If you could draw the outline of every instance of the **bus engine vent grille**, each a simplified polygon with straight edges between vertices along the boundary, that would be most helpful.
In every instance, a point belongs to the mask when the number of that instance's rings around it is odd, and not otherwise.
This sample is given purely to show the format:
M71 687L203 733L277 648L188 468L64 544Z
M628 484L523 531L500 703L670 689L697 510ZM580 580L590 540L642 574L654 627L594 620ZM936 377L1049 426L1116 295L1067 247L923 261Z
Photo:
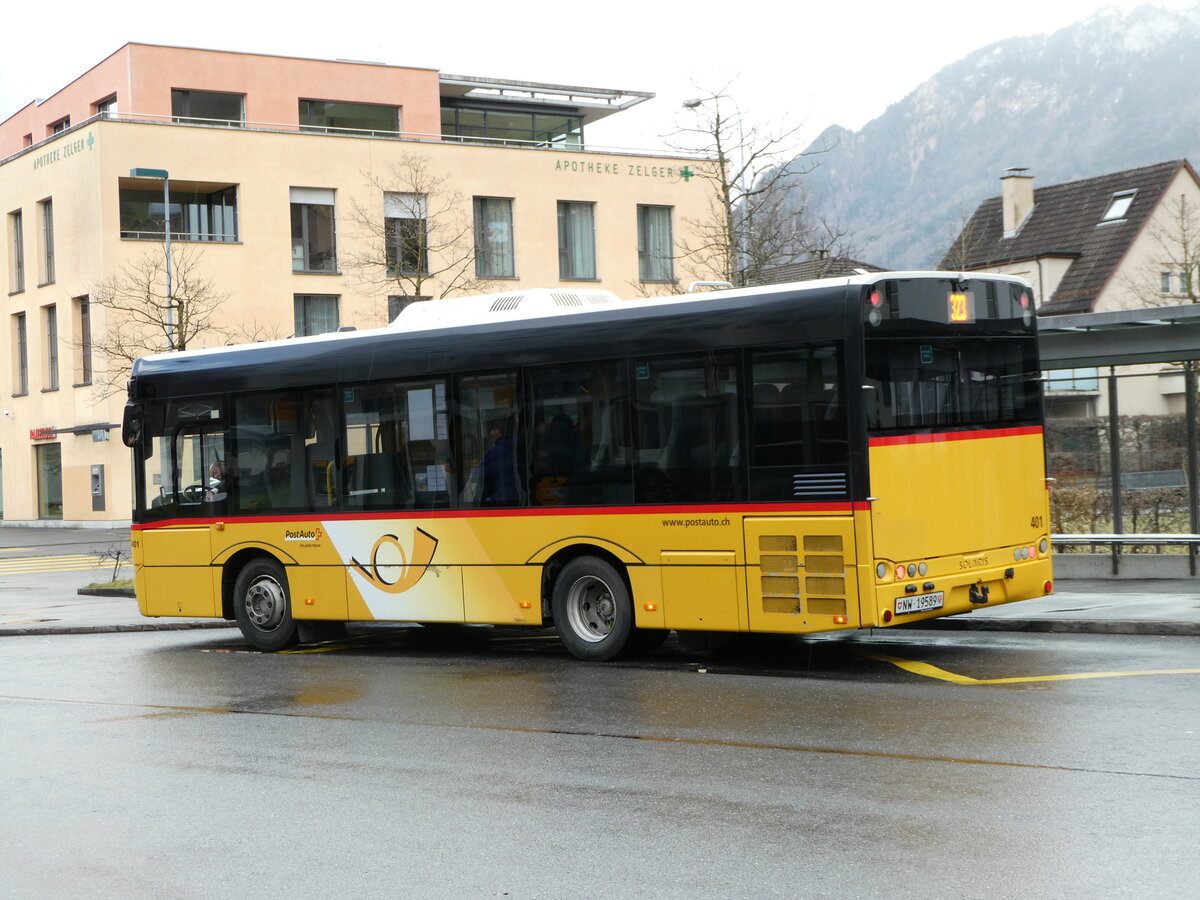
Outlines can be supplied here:
M815 496L834 495L844 495L847 490L847 475L843 472L830 472L826 473L797 473L793 475L792 482L793 496L806 498Z
M583 305L583 301L578 293L572 292L552 292L551 296L555 304L559 306L563 306L578 307Z
M798 543L795 535L767 535L759 535L760 564L760 583L762 610L766 613L795 614L801 611L801 587Z
M523 298L523 294L510 294L501 296L494 301L490 308L492 312L513 310L517 308Z

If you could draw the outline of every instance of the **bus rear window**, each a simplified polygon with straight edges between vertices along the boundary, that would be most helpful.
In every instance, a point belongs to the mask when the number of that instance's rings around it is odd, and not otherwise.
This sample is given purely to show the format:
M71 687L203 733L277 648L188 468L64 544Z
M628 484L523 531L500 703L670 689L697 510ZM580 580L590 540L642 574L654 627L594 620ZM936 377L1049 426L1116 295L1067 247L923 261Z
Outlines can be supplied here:
M1039 372L1034 339L996 336L954 338L936 337L882 338L867 340L864 396L869 430L996 426L1038 421L1040 414Z

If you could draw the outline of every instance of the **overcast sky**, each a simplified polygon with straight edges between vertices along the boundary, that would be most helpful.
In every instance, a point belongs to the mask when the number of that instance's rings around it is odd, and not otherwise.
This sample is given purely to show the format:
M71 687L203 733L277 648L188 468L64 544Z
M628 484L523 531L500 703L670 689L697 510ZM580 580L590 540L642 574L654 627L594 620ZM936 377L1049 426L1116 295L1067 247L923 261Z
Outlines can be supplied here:
M324 4L268 5L255 0L210 0L202 3L96 4L83 8L33 2L11 3L4 13L5 49L0 59L0 121L33 100L48 97L128 41L328 59L345 58L433 68L450 73L654 92L657 97L589 131L589 144L642 149L662 148L660 136L671 130L683 101L736 79L732 90L744 111L760 119L803 123L802 144L833 123L857 130L944 66L990 43L1012 36L1051 32L1109 6L1126 10L1140 4L1097 0L1016 0L995 4L915 0L907 4L845 0L829 3L692 3L615 0L502 3L491 0L457 0L443 4L376 3L348 0ZM1151 5L1176 9L1197 4L1195 0L1152 0Z

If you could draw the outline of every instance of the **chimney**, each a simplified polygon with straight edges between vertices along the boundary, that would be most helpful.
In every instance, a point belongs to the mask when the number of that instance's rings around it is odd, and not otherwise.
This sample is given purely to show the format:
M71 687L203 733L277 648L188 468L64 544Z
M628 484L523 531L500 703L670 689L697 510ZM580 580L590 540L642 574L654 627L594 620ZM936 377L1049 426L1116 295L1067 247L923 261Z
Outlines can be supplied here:
M1015 167L1005 169L1005 174L1001 177L1002 187L1003 237L1008 238L1014 237L1034 205L1033 175L1027 175L1028 169Z

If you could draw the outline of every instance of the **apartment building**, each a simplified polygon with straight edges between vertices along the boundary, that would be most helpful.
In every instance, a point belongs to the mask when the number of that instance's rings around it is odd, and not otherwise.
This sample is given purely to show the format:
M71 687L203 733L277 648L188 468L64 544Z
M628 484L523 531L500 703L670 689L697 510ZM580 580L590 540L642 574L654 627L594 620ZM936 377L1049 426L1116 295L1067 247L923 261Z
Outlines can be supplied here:
M317 60L129 43L48 99L31 103L0 124L0 211L5 217L6 250L0 256L7 293L8 366L0 367L0 512L6 521L104 525L129 519L129 457L119 438L122 368L115 358L142 339L135 319L106 302L116 285L143 298L142 308L162 307L157 347L185 339L190 348L256 338L300 336L343 328L380 327L409 302L468 292L564 287L607 289L625 297L674 291L681 248L710 210L693 158L591 151L584 138L588 125L653 96L638 92L446 75L434 70L358 62ZM188 300L203 296L211 321L198 328Z

